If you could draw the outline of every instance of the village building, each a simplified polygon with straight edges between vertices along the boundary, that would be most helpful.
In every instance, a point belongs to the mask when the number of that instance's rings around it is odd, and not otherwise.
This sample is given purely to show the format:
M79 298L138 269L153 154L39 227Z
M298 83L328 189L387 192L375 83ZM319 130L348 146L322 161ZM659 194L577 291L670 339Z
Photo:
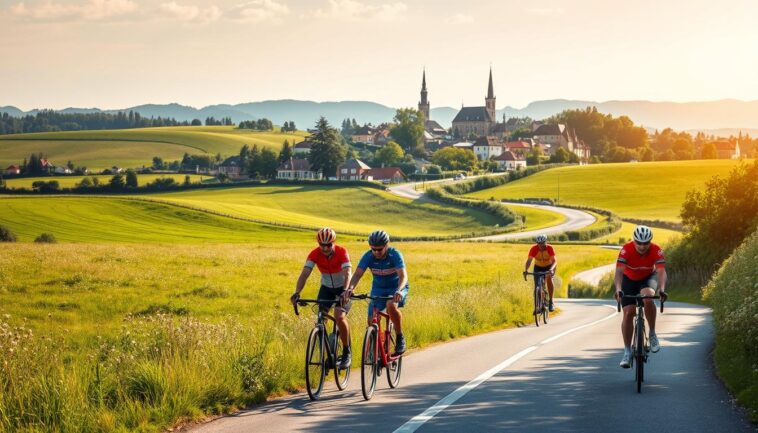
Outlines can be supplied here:
M226 159L219 165L218 170L218 174L223 174L231 178L241 177L244 171L244 168L240 156L234 156Z
M312 142L306 139L306 140L302 141L298 143L293 146L293 155L301 157L309 155L313 144Z
M717 154L718 159L736 159L740 158L741 154L741 150L738 141L733 142L727 141L719 141L714 143L716 148Z
M367 172L367 176L372 178L374 181L378 181L384 183L397 183L404 182L407 177L401 169L397 167L383 167L381 168L372 168Z
M291 158L280 165L277 169L277 179L296 180L318 180L322 179L322 172L313 170L311 163L306 159Z
M21 173L21 167L17 165L11 165L4 170L4 171L6 175L20 175Z
M488 160L493 157L499 156L503 152L503 148L502 144L498 138L494 136L485 136L477 138L473 146L473 151L479 160Z
M362 143L373 144L376 133L376 129L370 126L364 126L357 128L351 136L351 140L355 143Z
M350 159L338 167L337 174L338 180L373 180L368 173L372 168L359 159Z
M509 151L506 151L492 159L498 164L498 170L505 171L512 171L524 169L527 167L526 159L524 157L517 155L513 152Z

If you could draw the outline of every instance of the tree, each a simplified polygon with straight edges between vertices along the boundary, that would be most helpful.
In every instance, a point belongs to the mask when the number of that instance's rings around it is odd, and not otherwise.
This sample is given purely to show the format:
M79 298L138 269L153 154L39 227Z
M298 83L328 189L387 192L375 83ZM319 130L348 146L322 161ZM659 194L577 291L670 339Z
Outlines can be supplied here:
M441 167L445 170L459 170L470 171L477 167L477 159L474 153L468 150L452 147L446 147L435 152L432 156L432 161Z
M80 182L76 184L76 187L79 188L89 188L93 186L93 184L89 177L84 177Z
M138 178L136 172L132 169L128 169L126 172L126 176L125 183L126 187L131 188L138 188Z
M702 159L717 159L718 155L717 153L717 149L714 143L710 142L708 143L703 144L701 156Z
M293 150L291 146L290 145L288 140L285 140L282 148L279 154L278 159L278 163L282 164L289 160L293 155Z
M559 147L551 157L550 156L549 162L554 163L567 163L570 159L570 152L563 147Z
M191 185L191 177L188 175L186 175L184 179L184 181L183 185L186 187Z
M390 141L383 147L376 152L374 159L376 163L385 165L390 166L394 165L402 161L404 157L404 153L402 149L399 144L393 141Z
M262 171L261 162L261 152L255 143L249 152L247 161L243 167L245 167L247 171L249 177L256 178L260 176Z
M541 153L539 149L538 148L534 148L527 154L526 161L529 166L537 165L541 164Z
M691 140L683 137L678 137L675 141L671 149L676 156L676 160L688 160L692 159L693 155L693 148Z
M316 132L309 138L313 144L309 155L309 159L314 170L321 170L325 177L334 176L338 167L345 161L346 152L346 148L340 144L337 131L331 127L325 117L322 116L316 123Z
M421 155L424 151L424 144L423 140L424 134L424 115L419 111L413 108L397 109L394 119L395 125L390 129L390 133L395 140L407 151L415 155Z
M278 155L272 150L268 148L264 148L260 154L260 162L259 164L261 177L268 179L272 179L276 177L278 165Z
M191 126L202 126L202 121L199 119L193 119L191 123Z
M15 234L8 228L4 226L0 225L0 242L16 242L17 238Z
M124 189L125 185L124 175L118 173L112 177L109 182L109 184L110 188L116 190L120 190Z
M151 160L153 161L152 166L153 169L159 170L164 169L165 165L164 162L161 157L156 156Z

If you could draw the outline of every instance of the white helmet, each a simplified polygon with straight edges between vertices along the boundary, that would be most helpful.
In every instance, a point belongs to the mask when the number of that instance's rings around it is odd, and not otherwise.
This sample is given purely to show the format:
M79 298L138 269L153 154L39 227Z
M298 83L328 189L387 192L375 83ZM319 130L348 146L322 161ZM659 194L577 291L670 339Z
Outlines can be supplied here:
M535 237L535 242L540 243L548 242L547 241L547 235L543 234L540 234Z
M651 241L653 236L652 232L649 227L644 225L640 225L635 228L633 233L633 237L636 242L643 243L647 243Z

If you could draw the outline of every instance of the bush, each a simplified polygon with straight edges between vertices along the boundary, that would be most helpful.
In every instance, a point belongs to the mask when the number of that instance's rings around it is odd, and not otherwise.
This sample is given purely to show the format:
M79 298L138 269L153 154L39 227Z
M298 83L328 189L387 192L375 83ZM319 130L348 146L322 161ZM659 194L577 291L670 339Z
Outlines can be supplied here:
M43 193L56 192L60 190L60 186L58 181L52 180L54 181L37 181L33 182L32 186L34 190L38 191Z
M0 242L16 242L17 240L16 235L6 227L4 226L0 226Z
M33 241L36 243L57 243L57 241L54 235L50 233L42 233Z

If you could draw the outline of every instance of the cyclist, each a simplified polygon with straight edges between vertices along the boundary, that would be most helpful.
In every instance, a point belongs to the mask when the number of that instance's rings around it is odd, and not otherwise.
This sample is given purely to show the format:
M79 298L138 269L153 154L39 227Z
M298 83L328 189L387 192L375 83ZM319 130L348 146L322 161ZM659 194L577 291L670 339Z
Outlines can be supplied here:
M624 344L624 354L620 363L621 368L629 368L632 355L631 343L633 330L633 319L636 314L635 308L636 304L635 299L621 298L621 294L634 296L639 294L653 296L657 287L662 301L667 298L665 291L667 277L663 250L658 245L651 243L653 235L649 227L642 225L638 225L633 232L633 241L626 243L619 252L614 281L616 293L615 299L623 305L623 315L621 328ZM644 306L645 316L649 324L651 352L657 352L661 349L655 330L656 310L652 299L644 299Z
M350 309L351 303L349 297L346 302L341 302L340 296L344 291L346 282L350 280L352 272L352 267L347 250L340 246L335 245L336 237L335 231L330 228L323 228L318 231L316 236L319 246L311 251L307 258L303 269L297 281L295 291L291 297L291 301L294 305L300 297L300 294L315 265L321 273L321 286L317 298L319 300L335 301L333 304L321 304L322 311L327 311L335 304L334 317L340 331L340 335L343 345L343 352L339 361L341 369L348 368L351 364L351 353L348 321L346 316Z
M528 254L528 258L525 264L524 277L526 275L533 260L535 264L532 272L551 272L545 275L549 296L549 311L554 312L553 292L554 294L553 278L557 265L557 261L554 249L551 245L547 243L548 237L544 234L540 234L535 237L536 244L531 247ZM538 279L535 277L535 288Z
M374 305L380 310L386 309L396 330L396 341L395 356L404 353L406 349L406 341L401 327L402 317L399 308L404 306L407 298L409 287L407 274L402 254L396 249L389 246L390 238L386 231L378 230L371 233L368 239L370 250L363 255L351 280L343 296L345 300L349 299L363 275L366 269L370 269L373 276L371 296L395 296L389 301L370 301L368 308L368 315L370 324Z

